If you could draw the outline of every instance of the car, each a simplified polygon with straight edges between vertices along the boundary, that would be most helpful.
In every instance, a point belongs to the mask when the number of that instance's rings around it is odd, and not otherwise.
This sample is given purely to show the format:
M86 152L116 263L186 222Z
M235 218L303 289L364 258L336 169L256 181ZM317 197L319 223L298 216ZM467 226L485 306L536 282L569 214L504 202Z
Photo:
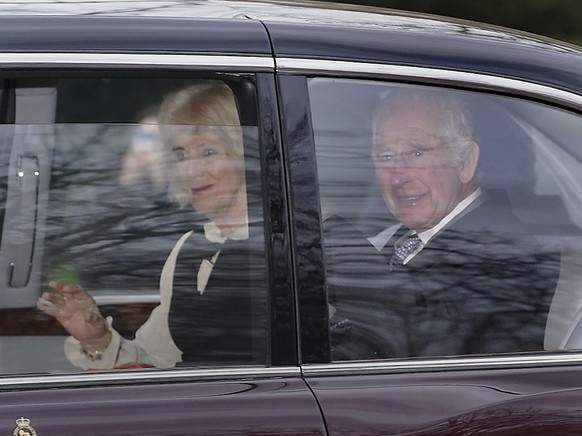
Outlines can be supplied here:
M125 435L381 435L566 435L582 433L582 277L580 263L582 248L582 49L563 42L483 24L379 8L311 2L207 0L189 2L170 0L72 2L32 1L0 4L0 195L2 231L0 245L0 432L8 434ZM159 285L164 263L180 237L206 220L198 209L177 206L167 181L174 171L163 147L157 116L168 95L209 82L227 86L235 98L240 124L249 212L260 243L239 260L253 293L243 299L232 282L202 314L179 332L197 342L193 360L154 366L118 360L116 366L100 367L100 353L91 355L89 368L71 358L71 340L62 324L35 306L54 279L85 287L122 340L131 343L153 311L165 304ZM376 245L380 234L386 243L399 223L382 178L395 168L420 167L415 159L442 151L442 144L430 148L378 151L378 104L403 92L451 96L469 115L480 153L474 169L482 191L500 193L519 226L514 230L524 239L496 242L506 248L501 262L493 262L481 251L496 234L463 233L481 253L473 259L455 245L442 247L436 262L455 266L424 277L423 292L413 295L391 285L387 259ZM426 193L412 190L400 193L400 203L416 208ZM249 322L232 327L241 309L247 311ZM483 229L503 224L487 214ZM439 174L424 189L441 189ZM193 252L207 243L196 233ZM395 338L402 343L391 352L385 344ZM190 285L197 271L185 269ZM172 340L157 338L156 348ZM205 285L189 292L204 294Z

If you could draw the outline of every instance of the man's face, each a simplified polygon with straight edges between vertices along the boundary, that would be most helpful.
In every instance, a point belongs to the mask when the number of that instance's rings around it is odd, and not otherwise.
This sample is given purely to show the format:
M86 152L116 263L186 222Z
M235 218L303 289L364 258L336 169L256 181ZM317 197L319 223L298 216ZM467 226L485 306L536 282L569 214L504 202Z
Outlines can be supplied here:
M456 163L448 147L438 136L440 119L436 110L429 107L403 103L401 109L379 121L376 133L373 156L378 178L385 202L394 215L401 223L418 232L424 231L433 227L452 211L457 204L474 190L471 182L475 171L479 148L474 144L468 160L460 164Z

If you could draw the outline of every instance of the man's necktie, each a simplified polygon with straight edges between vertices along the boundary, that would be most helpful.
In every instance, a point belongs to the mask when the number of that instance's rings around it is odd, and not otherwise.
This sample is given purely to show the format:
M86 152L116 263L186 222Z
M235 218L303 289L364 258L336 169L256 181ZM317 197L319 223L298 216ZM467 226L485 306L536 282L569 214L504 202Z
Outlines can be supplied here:
M396 269L403 264L407 257L411 254L415 252L420 246L422 242L416 233L408 238L398 247L396 249L393 255L390 260L390 267L392 270Z

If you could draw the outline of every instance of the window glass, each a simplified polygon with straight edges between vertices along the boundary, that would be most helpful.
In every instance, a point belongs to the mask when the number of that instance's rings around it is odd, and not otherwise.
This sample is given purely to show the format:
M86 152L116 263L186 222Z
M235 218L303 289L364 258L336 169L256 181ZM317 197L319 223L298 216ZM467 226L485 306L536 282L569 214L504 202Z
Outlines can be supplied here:
M2 126L2 190L5 198L0 257L0 274L3 285L1 303L0 369L1 373L62 371L118 368L266 364L267 323L265 258L258 130L256 112L253 82L241 85L239 77L231 81L136 78L55 79L49 84L15 84L16 123ZM254 110L255 114L241 114L239 108Z
M323 225L332 353L335 361L365 359L510 353L581 348L582 290L579 283L582 213L581 153L577 138L582 126L581 116L555 107L510 97L442 88L359 80L315 78L308 83L314 128Z

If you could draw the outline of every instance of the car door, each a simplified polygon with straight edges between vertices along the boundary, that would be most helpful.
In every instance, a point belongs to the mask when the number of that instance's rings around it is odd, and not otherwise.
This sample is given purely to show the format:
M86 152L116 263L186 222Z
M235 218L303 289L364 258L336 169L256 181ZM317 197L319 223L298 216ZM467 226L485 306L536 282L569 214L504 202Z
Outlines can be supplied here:
M580 229L579 200L580 148L576 141L582 124L580 96L549 87L533 87L526 81L466 75L435 67L431 70L385 65L285 58L278 61L285 144L288 150L298 269L303 371L322 408L329 434L530 434L576 434L582 429L579 338L580 284L579 267ZM414 152L378 152L378 108L384 98L401 95L438 95L461 102L474 129L470 136L480 149L478 180L481 192L500 193L534 242L524 251L516 248L520 243L509 243L510 258L524 263L512 269L513 261L474 274L491 261L483 254L471 259L460 238L468 237L475 245L487 232L461 233L440 249L436 264L458 266L444 271L432 268L423 280L395 281L384 247L400 226L386 185L413 186L400 194L411 208L421 204L427 192L435 192L445 183L438 173L419 189L418 173L403 181L383 178L387 166L403 172L422 167L413 161L440 148L422 148ZM543 328L529 329L521 316L537 313L532 319ZM492 309L505 315L480 318L487 309L490 290ZM438 80L447 77L447 86ZM496 330L495 339L487 332ZM460 254L467 257L453 261Z
M297 358L287 219L272 59L264 56L246 58L242 66L237 56L158 55L30 53L25 57L0 53L2 91L1 160L3 228L0 251L2 280L0 336L0 426L3 432L25 434L152 434L325 434L322 418L313 395L302 378ZM213 341L214 357L201 364L182 364L168 369L142 368L140 363L119 365L115 370L99 369L99 357L88 371L74 365L62 349L68 334L57 321L34 307L52 279L85 286L121 337L130 342L160 302L159 283L163 265L176 241L204 219L191 207L178 208L171 200L169 178L173 172L161 140L157 115L160 104L169 95L207 82L229 87L236 101L241 126L233 126L243 139L246 182L253 199L253 222L260 230L253 273L252 322L245 333L251 337L250 360L239 361L227 342ZM229 319L237 309L226 305L207 315L219 319ZM250 268L250 260L241 256L240 268ZM215 328L198 333L203 337Z

